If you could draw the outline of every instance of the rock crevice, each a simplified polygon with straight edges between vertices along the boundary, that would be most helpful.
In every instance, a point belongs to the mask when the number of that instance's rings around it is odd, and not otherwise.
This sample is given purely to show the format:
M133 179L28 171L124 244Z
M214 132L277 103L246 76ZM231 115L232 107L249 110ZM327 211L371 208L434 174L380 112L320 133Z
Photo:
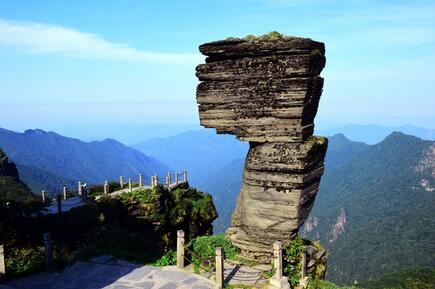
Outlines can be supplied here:
M313 205L324 167L323 162L328 142L325 138L313 136L314 122L323 86L323 79L319 76L325 64L324 44L304 38L285 37L275 40L261 40L229 39L200 45L200 51L207 56L206 63L198 66L196 75L201 82L197 89L197 99L201 126L217 129L217 133L227 133L236 135L239 139L250 143L250 148L246 159L241 190L232 219L232 226L227 232L235 246L240 248L242 257L259 261L269 261L273 242L279 240L287 243L294 236L307 217Z

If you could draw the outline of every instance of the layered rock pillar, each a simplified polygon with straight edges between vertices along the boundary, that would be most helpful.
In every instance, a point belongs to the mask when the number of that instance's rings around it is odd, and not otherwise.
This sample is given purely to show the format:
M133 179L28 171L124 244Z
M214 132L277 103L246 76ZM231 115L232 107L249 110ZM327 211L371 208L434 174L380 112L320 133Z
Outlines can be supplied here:
M323 87L323 79L319 76L325 64L324 44L310 39L279 36L272 39L266 37L243 39L231 39L207 43L200 46L200 52L207 56L206 63L198 65L195 73L201 82L197 88L197 98L201 126L216 129L218 133L234 134L241 140L249 142L250 147L245 163L242 186L232 218L232 226L227 232L235 246L240 247L242 257L259 261L269 262L273 253L273 243L280 240L285 245L295 236L312 208L324 167L323 162L327 147L327 142L325 138L313 136L314 121Z

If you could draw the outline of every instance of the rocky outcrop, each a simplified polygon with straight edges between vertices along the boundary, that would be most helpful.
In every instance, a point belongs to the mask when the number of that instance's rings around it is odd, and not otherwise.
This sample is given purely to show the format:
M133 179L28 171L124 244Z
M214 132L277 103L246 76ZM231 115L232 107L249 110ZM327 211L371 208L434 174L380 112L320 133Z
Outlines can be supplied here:
M20 180L18 171L14 162L9 162L8 156L0 149L0 201L21 201L28 200L36 198L31 192L29 188Z
M306 263L305 268L307 275L311 276L312 280L320 279L324 279L326 274L327 264L327 253L326 249L321 246L317 241L304 240L304 246L306 258Z
M324 44L304 38L286 37L279 35L273 39L269 37L242 39L230 39L208 43L200 46L200 51L207 56L206 63L197 66L197 77L202 81L197 87L197 99L201 126L216 128L217 132L235 134L240 140L249 141L250 147L245 164L242 187L232 219L232 226L227 232L234 244L241 249L241 255L246 258L269 262L273 242L277 240L288 242L296 233L307 217L312 207L323 170L323 161L327 146L327 139L313 136L314 121L324 81L319 75L325 64Z

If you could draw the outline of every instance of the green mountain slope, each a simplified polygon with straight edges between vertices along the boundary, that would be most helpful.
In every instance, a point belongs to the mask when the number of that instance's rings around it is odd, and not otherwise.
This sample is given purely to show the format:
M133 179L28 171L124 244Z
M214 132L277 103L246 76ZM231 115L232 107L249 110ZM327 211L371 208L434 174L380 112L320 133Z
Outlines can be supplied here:
M31 189L33 193L38 194L43 190L53 193L61 193L64 185L69 188L73 188L77 185L75 181L55 174L35 167L22 165L17 165L21 180Z
M329 260L328 279L338 283L350 283L355 280L361 281L386 273L413 266L435 266L435 261L433 257L435 233L435 221L432 215L435 207L434 179L435 147L434 142L394 132L382 142L369 148L355 158L331 171L327 170L322 180L321 187L308 223L305 228L306 238L319 238L322 243L327 245L329 250Z
M231 215L235 208L237 196L240 190L244 164L246 159L242 158L239 158L234 160L210 178L208 178L197 186L202 190L208 192L213 196L213 200L219 214L219 216L215 221L213 227L215 233L222 233L231 225Z
M0 200L12 200L23 201L29 199L33 199L35 196L31 192L29 188L20 180L18 172L14 163L9 162L8 157L0 148Z
M118 180L122 174L126 179L130 178L137 179L138 173L142 173L147 183L151 175L158 174L163 177L170 169L159 161L123 144L111 139L100 141L85 142L75 139L65 137L52 132L47 132L40 130L28 130L23 133L18 133L6 130L0 128L0 145L19 168L24 168L23 174L27 182L34 187L42 183L44 179L50 179L54 176L63 182L82 180L91 184L104 182L104 180ZM32 167L38 171L31 171ZM53 186L47 183L47 187Z
M329 142L327 153L325 159L325 165L329 171L343 164L344 164L350 160L366 150L369 146L364 143L351 141L344 136L342 133L328 137Z
M435 269L425 268L412 268L389 274L386 274L375 279L358 285L358 287L370 289L435 289Z

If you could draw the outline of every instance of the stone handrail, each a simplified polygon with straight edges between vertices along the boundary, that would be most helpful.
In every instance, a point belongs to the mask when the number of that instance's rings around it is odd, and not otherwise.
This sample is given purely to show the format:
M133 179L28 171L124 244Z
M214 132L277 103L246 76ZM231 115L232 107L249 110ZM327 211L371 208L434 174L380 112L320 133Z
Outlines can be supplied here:
M52 214L65 212L74 207L82 205L88 200L88 195L87 184L80 181L77 182L77 192L72 191L68 191L67 187L63 186L62 194L57 194L55 199L52 200L50 206L49 205L47 214ZM157 175L151 176L151 181L150 186L144 185L143 177L141 173L139 173L137 187L129 177L127 184L125 182L123 176L120 176L119 183L121 189L110 193L110 183L106 180L103 185L103 189L104 195L115 196L126 192L130 192L137 190L152 188L159 185L159 180ZM170 190L174 189L180 185L188 183L187 176L187 171L185 170L181 173L176 172L167 174L165 183L160 183L166 188ZM41 193L41 199L43 204L46 204L48 199L44 189ZM98 200L102 196L98 196L94 199ZM72 195L72 197L68 196Z

